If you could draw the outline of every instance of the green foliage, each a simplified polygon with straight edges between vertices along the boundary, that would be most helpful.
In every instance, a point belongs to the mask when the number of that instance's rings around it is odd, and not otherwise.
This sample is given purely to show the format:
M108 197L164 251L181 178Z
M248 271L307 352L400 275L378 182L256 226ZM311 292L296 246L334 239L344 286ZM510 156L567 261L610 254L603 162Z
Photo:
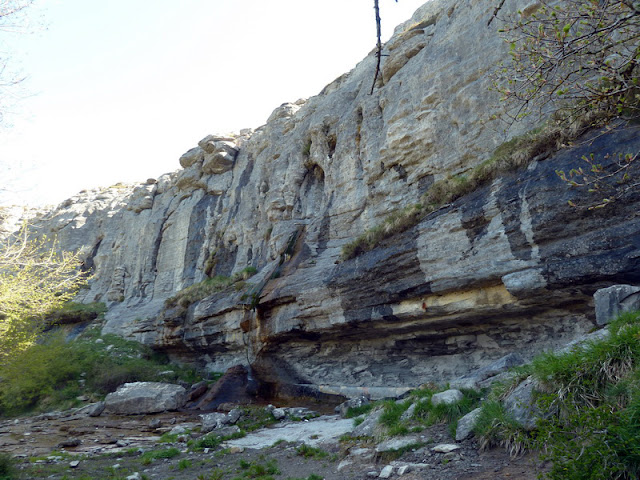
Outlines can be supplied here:
M558 3L541 0L533 12L520 12L506 20L502 33L506 42L510 44L510 61L494 73L494 87L502 94L506 109L504 116L509 122L517 121L531 114L540 115L546 112L563 112L567 120L585 117L596 111L636 118L640 113L640 95L638 83L640 21L636 3L623 1L601 2L585 0L568 0Z
M549 479L577 479L594 478L627 479L636 478L640 472L640 366L640 312L630 312L622 315L611 323L609 337L561 355L547 354L536 359L533 364L534 375L541 383L543 392L538 399L539 408L554 414L540 422L536 446L544 448L553 464Z
M457 420L478 406L482 395L481 392L468 389L462 389L463 397L461 401L448 405L442 404L434 406L431 401L432 395L445 389L433 387L417 389L411 392L408 399L402 402L390 400L383 402L383 411L378 422L387 428L387 433L391 436L404 435L412 431L420 431L423 427L441 423L447 423L453 435L457 424ZM404 415L413 403L415 407L411 416Z
M372 402L356 407L349 407L346 412L345 418L353 418L358 417L362 415L367 414L373 409L376 404Z
M412 417L417 420L425 426L429 426L438 423L448 423L451 434L454 436L458 420L478 406L482 396L481 392L469 389L460 389L464 396L460 401L452 404L446 404L432 405L431 398L434 392L430 395L428 390L425 391L426 395L422 397L424 399L417 404Z
M483 405L480 417L474 429L482 448L501 444L515 455L528 448L539 449L552 466L546 477L554 480L615 479L636 479L640 473L640 351L640 312L629 312L621 315L610 324L608 337L582 345L562 354L544 354L536 357L529 368L520 372L520 378L530 372L539 381L540 391L536 398L537 406L546 416L538 421L538 429L529 435L505 412L498 399L508 393L510 386L504 383Z
M181 470L185 470L191 467L192 466L192 462L188 459L181 459L178 463L178 469Z
M305 458L312 458L318 460L326 458L329 456L329 453L321 449L307 445L308 444L303 444L296 448L296 454Z
M492 74L494 87L501 95L504 109L499 118L510 125L532 115L539 118L551 112L555 121L562 130L576 133L587 128L607 125L608 130L624 123L611 121L620 118L636 123L640 117L640 16L637 3L628 1L614 1L566 0L559 2L542 0L536 4L535 12L521 12L506 19L502 35L510 47L510 59ZM637 152L625 152L626 161L618 161L603 169L591 161L589 170L573 169L578 175L557 171L561 179L571 186L583 188L596 196L585 207L591 209L604 207L608 204L639 188L640 158ZM609 152L614 156L620 152Z
M147 465L151 464L154 460L161 459L168 459L173 458L181 454L178 448L173 447L168 449L158 450L153 450L143 453L141 457L141 461L143 465Z
M172 374L160 375L160 372L167 370L167 365L159 362L157 356L146 346L111 335L102 336L102 343L97 343L89 332L89 338L65 342L63 335L59 333L46 338L43 342L32 346L15 355L6 363L0 367L0 415L12 415L34 410L44 410L54 408L68 408L77 404L76 396L83 395L98 398L114 390L123 383L134 381L174 381L180 378L192 382L197 378L194 369L171 365Z
M242 416L236 424L242 431L251 432L273 424L277 422L275 418L271 412L262 407L246 406L242 408Z
M394 212L384 219L382 223L370 229L342 248L342 259L347 260L355 257L373 249L380 244L383 240L403 231L417 224L420 219L424 217L424 209L422 205L416 204L401 210Z
M532 159L557 150L561 144L576 136L578 132L561 129L550 122L524 135L513 138L497 147L489 159L462 175L449 176L434 182L421 198L419 203L390 214L382 223L368 230L351 242L342 247L341 259L345 261L356 257L379 246L382 241L409 229L417 224L429 214L490 182L502 174L525 167Z
M308 157L310 156L312 144L312 140L310 139L308 139L306 143L304 145L302 151L303 156Z
M401 420L401 417L405 411L409 408L412 402L410 400L398 403L397 401L389 400L383 403L383 412L379 419L379 423L387 427L388 434L392 436L406 434L409 430L406 422Z
M0 364L12 355L33 345L46 325L46 317L72 298L80 287L86 284L86 275L80 271L80 261L77 256L66 252L58 253L55 241L51 242L46 236L40 236L36 239L30 239L26 224L19 233L0 239Z
M221 436L215 433L211 433L199 438L191 444L192 449L199 451L206 449L204 448L214 449L221 445L223 441L240 438L246 436L246 432L242 430L239 431L228 435Z
M8 454L4 453L0 453L0 480L13 480L19 478L19 473L14 459Z
M263 463L251 462L244 460L239 460L239 471L242 475L233 479L235 480L251 479L260 480L273 480L273 475L278 475L281 473L275 460L271 459Z
M252 266L248 266L239 272L235 273L233 277L234 282L235 281L244 280L250 279L249 278L256 274L258 270L254 267Z
M187 287L165 301L165 307L172 307L179 306L185 308L189 307L192 304L214 294L222 291L230 287L234 281L228 277L218 275L214 277L203 280L203 281Z
M219 468L214 468L208 475L204 475L202 474L197 477L197 480L222 480L225 474L225 471Z
M521 427L505 410L503 406L499 401L494 400L490 400L483 403L480 414L473 429L475 435L479 442L480 449L483 450L496 446L502 446L513 456L520 454L530 445L530 440L527 434Z
M99 318L102 318L107 311L107 308L105 304L101 302L96 302L88 304L83 304L70 301L62 305L57 309L48 314L48 321L52 324L69 324L89 322Z

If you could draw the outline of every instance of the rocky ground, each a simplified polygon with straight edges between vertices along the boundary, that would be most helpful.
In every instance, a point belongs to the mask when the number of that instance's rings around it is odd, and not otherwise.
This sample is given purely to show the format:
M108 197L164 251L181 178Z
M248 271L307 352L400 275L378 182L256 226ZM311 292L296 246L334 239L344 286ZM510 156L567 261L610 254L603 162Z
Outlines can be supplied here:
M104 415L93 417L71 411L5 421L0 424L0 449L19 458L24 478L75 479L213 479L225 480L258 478L327 480L379 478L430 479L534 479L546 467L532 454L512 459L501 449L480 453L474 439L455 443L444 425L435 425L409 438L417 444L402 454L387 450L370 438L351 436L354 421L327 414L304 421L289 415L278 423L254 431L241 438L227 441L216 447L197 450L193 448L203 424L202 418L194 412L174 412L151 415L126 416ZM438 453L436 447L443 444L459 447L448 453Z

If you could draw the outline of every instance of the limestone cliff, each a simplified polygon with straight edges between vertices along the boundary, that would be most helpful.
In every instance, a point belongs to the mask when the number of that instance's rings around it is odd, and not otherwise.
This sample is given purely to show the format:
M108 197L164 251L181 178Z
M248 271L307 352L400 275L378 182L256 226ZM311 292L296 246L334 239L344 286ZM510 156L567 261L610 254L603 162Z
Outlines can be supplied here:
M235 135L209 136L180 158L181 170L143 184L83 192L40 218L39 229L56 233L64 249L81 249L94 275L89 288L80 295L83 301L104 301L110 306L104 331L133 336L155 347L219 370L236 363L251 363L262 380L284 389L299 384L333 391L345 387L405 387L450 379L515 349L527 355L564 342L592 328L591 295L598 287L640 281L640 225L635 196L598 212L575 212L566 202L580 193L566 188L553 171L572 168L584 153L639 150L638 129L587 139L579 145L533 161L526 170L508 174L426 217L416 226L383 242L379 247L350 261L340 261L341 247L397 209L416 203L433 182L450 175L464 174L482 162L506 139L491 116L499 107L498 95L490 90L489 71L508 54L495 25L486 26L496 3L488 0L433 0L419 9L410 20L398 27L386 47L382 77L373 94L369 94L376 59L372 54L313 98L279 106L264 126ZM165 300L184 288L214 275L229 276L249 266L259 270L242 289L223 291L185 308L164 309ZM504 3L504 14L529 6L525 0ZM524 124L508 133L513 136L532 127Z

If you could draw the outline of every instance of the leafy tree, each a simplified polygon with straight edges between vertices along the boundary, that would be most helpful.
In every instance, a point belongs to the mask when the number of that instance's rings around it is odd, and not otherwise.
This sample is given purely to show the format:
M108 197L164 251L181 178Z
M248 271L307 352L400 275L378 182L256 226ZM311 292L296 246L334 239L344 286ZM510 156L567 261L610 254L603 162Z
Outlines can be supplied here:
M572 121L596 111L620 114L629 117L640 117L640 87L638 83L638 68L640 64L640 3L632 0L568 0L558 3L541 0L531 11L519 12L518 17L509 19L502 31L511 48L511 63L497 72L496 85L508 105L507 119L518 120L532 113L564 113L559 117L566 121Z
M55 242L51 242L44 236L37 239L29 238L28 229L25 225L18 233L0 239L0 363L8 356L32 345L45 325L44 320L49 312L58 308L73 297L77 291L86 282L86 276L79 270L80 262L77 255L64 252L58 254Z
M530 115L542 117L550 115L556 125L579 134L583 129L604 124L614 125L613 119L640 120L640 3L636 0L566 0L559 2L542 0L506 21L501 33L510 46L511 61L501 67L494 75L494 85L501 94L506 108L502 118L509 125ZM558 172L559 177L572 186L584 187L598 194L598 199L590 208L602 207L640 186L637 179L640 167L639 152L622 152L617 160L599 163L597 159L584 157L585 164L568 172Z

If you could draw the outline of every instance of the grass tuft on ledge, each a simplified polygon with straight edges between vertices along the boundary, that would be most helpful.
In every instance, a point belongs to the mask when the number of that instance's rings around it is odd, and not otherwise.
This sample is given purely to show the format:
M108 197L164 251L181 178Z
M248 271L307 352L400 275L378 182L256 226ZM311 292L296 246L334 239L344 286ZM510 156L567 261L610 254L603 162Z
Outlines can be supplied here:
M594 113L593 117L585 118L573 123L571 128L561 128L558 122L551 121L546 124L523 135L512 138L497 147L490 158L463 175L451 175L435 182L422 196L419 203L392 213L380 224L366 231L351 242L342 247L341 261L352 259L375 248L383 241L416 225L429 214L489 183L503 174L523 168L535 159L541 159L560 149L564 145L579 136L591 127L604 122L602 116Z

